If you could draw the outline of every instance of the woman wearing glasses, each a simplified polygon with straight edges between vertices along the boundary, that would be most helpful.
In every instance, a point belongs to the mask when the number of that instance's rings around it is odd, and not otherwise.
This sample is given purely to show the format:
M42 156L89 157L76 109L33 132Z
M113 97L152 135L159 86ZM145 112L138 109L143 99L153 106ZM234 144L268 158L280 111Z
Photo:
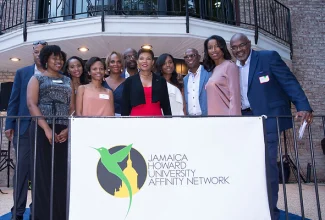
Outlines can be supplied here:
M171 115L171 111L166 80L162 77L158 76L152 72L153 67L154 63L154 54L152 50L140 49L138 53L138 62L139 73L132 76L126 79L124 83L124 87L122 99L122 116L161 116L162 114L167 115Z
M208 115L241 115L241 100L239 80L239 72L238 68L235 63L231 61L231 56L227 48L226 42L221 36L214 35L205 40L204 45L204 55L203 64L206 69L213 72L206 86L207 96L208 111Z

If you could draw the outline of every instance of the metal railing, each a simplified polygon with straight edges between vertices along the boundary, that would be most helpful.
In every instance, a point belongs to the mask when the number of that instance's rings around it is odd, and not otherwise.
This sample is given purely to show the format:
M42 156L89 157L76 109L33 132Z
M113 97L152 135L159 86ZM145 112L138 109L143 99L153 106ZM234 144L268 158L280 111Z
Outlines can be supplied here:
M276 0L55 0L51 1L31 0L2 0L0 7L0 35L16 28L24 28L24 41L27 41L27 29L29 25L44 23L48 23L97 16L102 16L102 31L104 31L104 17L112 15L143 16L186 16L186 29L189 33L189 17L194 17L206 20L220 22L228 25L232 25L255 30L255 43L257 44L260 32L272 37L289 46L292 50L292 37L291 30L290 11L287 7Z
M282 181L284 204L286 215L286 219L289 219L288 214L288 207L286 187L288 180L285 173L287 172L285 164L288 163L291 171L294 175L291 181L296 182L299 190L299 197L302 219L305 219L304 201L303 197L302 188L302 183L313 183L315 190L315 200L316 202L318 219L322 220L321 213L321 207L318 190L318 182L324 180L317 178L317 165L315 159L315 148L321 145L319 140L325 138L325 116L315 116L313 124L306 129L304 139L300 140L299 141L297 132L299 123L295 122L293 117L268 117L271 118L275 118L278 125L280 120L284 118L292 119L293 124L293 128L281 133L278 127L279 146L278 151L280 178L280 183L282 176ZM8 173L8 188L9 184L10 169L14 168L10 154L10 144L7 148L3 147L4 143L2 138L1 146L0 171L7 169ZM304 174L302 167L301 156L299 153L299 146L302 142L307 143L310 154L310 158L308 160L308 164L312 167L312 174L313 178L310 178L311 174L311 169L307 169L307 175ZM51 199L51 205L53 201L54 157L54 139L52 140L51 159ZM33 140L34 146L31 146L33 152L38 152L37 145L37 131L38 127L37 122L30 126L34 131L34 135L30 135ZM9 117L16 119L18 137L20 136L19 132L22 119L26 121L26 117ZM52 134L54 137L55 117L49 117L49 120L52 121ZM32 168L34 172L37 168L36 161L36 153L33 156L33 161ZM4 126L4 120L8 117L0 117L1 126ZM17 159L20 151L19 147L17 147L15 151ZM35 171L32 178L32 183L36 182ZM15 179L17 184L17 177L18 169L15 170L16 175ZM19 167L19 161L16 161L16 167ZM19 137L17 140L17 146L19 145ZM34 190L31 196L35 197ZM14 194L15 198L17 198L17 194ZM50 213L52 213L52 208L50 208ZM70 166L70 160L67 165ZM69 144L67 148L71 148ZM1 138L3 135L1 132ZM69 152L67 157L69 158Z

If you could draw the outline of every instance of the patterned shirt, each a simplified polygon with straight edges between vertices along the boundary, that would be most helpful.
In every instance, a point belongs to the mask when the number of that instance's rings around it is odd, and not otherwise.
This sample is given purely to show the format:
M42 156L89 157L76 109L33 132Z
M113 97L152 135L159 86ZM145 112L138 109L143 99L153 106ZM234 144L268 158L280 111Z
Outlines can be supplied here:
M52 77L36 74L38 75L34 75L39 82L39 95L38 106L43 116L68 116L69 112L72 90L70 83L70 78L65 76L57 77ZM68 120L61 118L57 118L54 124L68 125ZM47 118L47 123L52 125L53 120L52 118Z

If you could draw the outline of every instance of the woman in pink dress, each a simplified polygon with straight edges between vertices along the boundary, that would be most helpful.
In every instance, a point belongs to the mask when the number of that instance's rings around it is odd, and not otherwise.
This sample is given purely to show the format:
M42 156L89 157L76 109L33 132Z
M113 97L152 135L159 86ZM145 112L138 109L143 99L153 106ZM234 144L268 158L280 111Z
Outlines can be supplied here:
M104 78L105 70L105 65L99 57L92 57L86 62L85 67L86 70L91 77L91 82L88 84L79 86L77 91L76 108L76 116L114 116L114 101L113 94L111 90L103 87L102 84Z
M208 111L208 115L241 115L241 100L239 74L239 69L232 60L225 41L221 36L214 35L205 40L204 45L204 55L203 64L205 68L209 71L213 71L212 75L206 85L207 97Z

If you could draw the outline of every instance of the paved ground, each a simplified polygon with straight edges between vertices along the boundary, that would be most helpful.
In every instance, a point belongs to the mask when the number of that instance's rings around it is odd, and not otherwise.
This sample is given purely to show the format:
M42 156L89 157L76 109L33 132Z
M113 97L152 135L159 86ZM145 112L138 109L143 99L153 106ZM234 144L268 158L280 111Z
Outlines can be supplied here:
M318 216L316 201L315 190L315 186L312 184L303 184L302 187L303 201L305 216L306 217L313 220L317 220L319 219L321 220ZM286 185L287 197L288 211L294 214L301 216L301 212L299 196L299 192L298 185L296 184L288 184ZM319 194L319 198L322 215L322 218L325 219L325 184L319 184L319 189L318 187ZM283 187L284 186L280 185L280 190L279 194L278 207L283 210L284 210L284 206Z
M314 185L310 184L302 184L302 192L303 196L305 217L309 218L313 220L318 220L317 208L315 196L315 189ZM287 184L286 189L288 197L288 211L294 214L301 216L301 212L300 205L298 185L296 184ZM13 202L12 197L13 199L12 192L13 194L12 188L8 188L2 187L0 189L4 192L9 194L0 194L0 216L5 214L9 212L12 206ZM325 219L325 185L320 183L319 188L319 194L320 198L322 215L323 219ZM281 184L280 187L278 207L284 211L283 187ZM31 196L29 191L28 205L29 205Z

